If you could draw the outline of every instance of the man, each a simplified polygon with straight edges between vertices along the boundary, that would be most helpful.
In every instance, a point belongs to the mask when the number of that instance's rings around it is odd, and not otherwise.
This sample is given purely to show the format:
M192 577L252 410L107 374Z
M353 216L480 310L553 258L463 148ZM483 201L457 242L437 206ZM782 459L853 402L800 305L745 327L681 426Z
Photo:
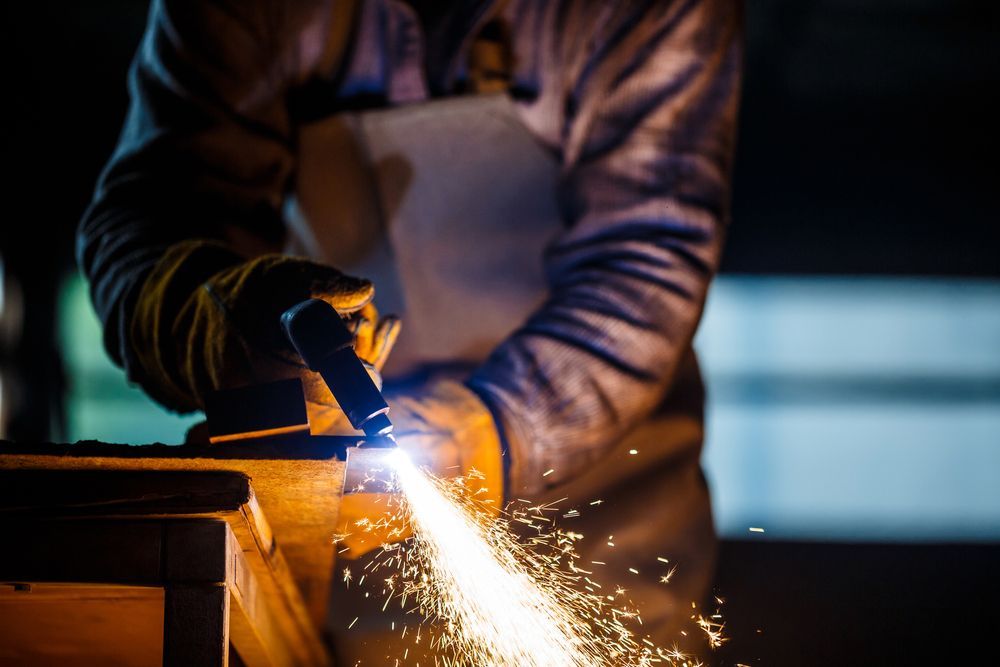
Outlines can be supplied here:
M129 78L132 103L120 141L80 226L78 254L102 320L109 354L154 398L175 411L201 410L208 391L300 373L277 324L279 312L310 295L326 299L344 314L355 314L359 355L384 371L393 416L401 431L413 433L422 458L438 471L501 466L505 498L560 499L582 510L572 529L584 533L583 558L603 563L602 580L628 589L655 641L669 645L709 583L715 550L708 496L700 469L702 391L691 342L719 256L726 218L740 67L739 11L731 0L582 0L449 3L327 0L156 0ZM398 313L406 326L391 357L399 323L373 311L373 282L381 311ZM657 581L675 563L677 572L669 586Z

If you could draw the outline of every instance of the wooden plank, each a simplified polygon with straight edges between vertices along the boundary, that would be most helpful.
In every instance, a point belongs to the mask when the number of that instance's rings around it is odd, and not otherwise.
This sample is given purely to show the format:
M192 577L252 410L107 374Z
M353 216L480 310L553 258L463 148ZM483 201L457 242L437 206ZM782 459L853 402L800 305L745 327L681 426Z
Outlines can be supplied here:
M265 566L257 568L263 575L263 586L248 562L265 563L264 556L257 547L244 513L230 513L233 524L216 519L169 520L164 522L164 577L169 586L175 583L225 583L229 596L229 640L238 651L243 661L252 667L292 667L296 665L327 665L326 654L317 637L310 632L312 626L307 616L302 624L289 610L283 587L275 584L273 571ZM231 527L242 523L246 538L241 541ZM294 586L289 579L288 587Z
M299 637L294 634L290 636L286 630L289 619L276 618L268 601L237 542L235 535L231 534L234 555L230 586L230 639L244 663L250 667L292 667L296 665L322 664L310 659L307 644L294 641Z
M262 523L249 519L249 505L238 512L227 512L207 517L192 517L188 520L165 520L165 578L174 582L227 582L231 596L231 626L237 634L230 641L252 653L251 662L268 661L273 664L290 665L329 665L330 657L308 613L296 586L280 558L281 552L274 543L270 557L259 546L260 540L253 527ZM232 604L243 599L244 590L249 600L237 612ZM224 552L225 560L214 557Z
M162 588L96 584L78 585L56 584L24 584L17 586L0 584L0 664L8 666L71 665L78 667L104 667L109 664L124 667L145 667L160 664L162 651L164 592Z
M247 567L254 575L266 599L275 601L281 605L274 613L285 634L296 637L295 646L299 659L310 665L329 665L329 654L317 631L317 625L313 622L303 601L299 590L290 574L289 569L259 505L253 501L255 497L251 488L251 501L244 506L239 514L233 513L226 515L230 526L241 548ZM257 549L249 548L255 544Z
M242 472L250 477L260 506L267 515L272 529L279 535L284 558L305 600L310 617L318 628L325 622L335 554L334 538L345 464L337 458L354 439L312 437L268 442L252 442L216 446L114 445L86 442L75 445L30 445L0 442L0 469L167 470L224 470ZM270 537L262 537L264 545L273 542Z
M291 579L285 576L284 584L279 583L280 575L267 565L269 560L259 547L257 537L251 527L247 512L228 514L230 522L214 519L171 520L165 522L164 555L164 577L167 582L208 583L226 582L230 596L230 640L238 649L243 660L253 667L257 665L291 666L296 665L323 665L327 663L327 654L306 613ZM244 536L241 540L233 526ZM256 523L264 522L262 514Z
M94 521L0 518L0 532L4 537L4 548L0 549L0 581L105 582L132 584L159 585L162 577L162 529L158 524L137 520Z
M201 616L210 612L192 591L201 590L204 595L215 595L207 587L225 585L229 606L238 610L229 616L234 633L230 638L251 665L330 665L329 656L286 570L272 567L269 555L261 551L249 515L249 504L243 511L156 519L73 518L68 520L48 519L0 519L0 532L17 537L0 550L0 581L25 582L28 590L39 581L106 582L126 581L154 586L165 584L172 593L179 614L189 607ZM184 623L164 617L162 627L185 633ZM258 516L253 525L262 526L266 521L257 506ZM7 644L5 628L0 624L0 645ZM273 542L271 557L281 553ZM187 649L174 647L182 657ZM194 639L202 645L207 640L203 637ZM179 656L176 664L184 664Z
M82 470L21 469L13 470L0 469L0 515L43 515L55 513L61 516L73 514L145 514L194 513L236 510L249 499L249 478L245 473L226 471Z

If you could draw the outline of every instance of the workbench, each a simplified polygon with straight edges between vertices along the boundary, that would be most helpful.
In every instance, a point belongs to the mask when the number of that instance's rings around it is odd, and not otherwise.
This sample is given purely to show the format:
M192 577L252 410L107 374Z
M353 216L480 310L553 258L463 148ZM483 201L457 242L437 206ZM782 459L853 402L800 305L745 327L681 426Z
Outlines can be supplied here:
M336 548L334 534L344 475L342 439L293 438L215 446L117 445L87 442L70 445L0 444L0 658L3 665L155 665L196 667L235 664L252 666L332 665L331 654L320 636L328 604Z

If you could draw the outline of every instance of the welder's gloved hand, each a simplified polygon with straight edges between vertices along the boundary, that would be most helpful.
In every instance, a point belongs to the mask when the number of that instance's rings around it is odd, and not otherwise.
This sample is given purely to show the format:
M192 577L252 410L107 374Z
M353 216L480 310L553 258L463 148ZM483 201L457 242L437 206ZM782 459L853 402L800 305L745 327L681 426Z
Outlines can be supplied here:
M397 339L400 329L400 322L397 317L391 315L380 318L376 308L372 303L368 303L355 313L350 321L349 326L355 335L354 349L357 355L365 364L370 372L374 371L379 382L381 383L381 376L376 373L382 370Z
M503 466L500 434L491 412L474 392L462 384L451 380L436 380L423 385L419 389L388 393L389 413L400 448L407 453L415 465L439 477L450 478L463 477L462 483L484 511L499 516L503 501ZM341 547L347 549L340 557L356 558L387 542L394 542L408 537L410 533L394 524L373 528L381 523L388 505L386 498L377 493L346 493L342 501L338 532L343 536Z
M134 360L133 375L153 398L173 409L187 411L203 408L206 395L213 390L261 383L309 373L281 329L280 316L286 309L308 298L322 298L343 315L353 315L361 357L375 367L383 364L399 327L393 317L377 324L377 314L370 303L375 290L369 281L347 276L335 269L300 258L281 255L265 255L247 261L218 242L188 241L170 247L143 284L135 305L128 334Z

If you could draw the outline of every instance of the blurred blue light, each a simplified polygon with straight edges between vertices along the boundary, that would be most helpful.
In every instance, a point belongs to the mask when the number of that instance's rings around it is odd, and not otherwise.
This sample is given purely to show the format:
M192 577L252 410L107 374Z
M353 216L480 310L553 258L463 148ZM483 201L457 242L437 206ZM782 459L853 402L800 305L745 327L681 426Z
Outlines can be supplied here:
M724 275L715 282L696 345L701 354L709 391L706 462L720 532L726 537L837 540L1000 540L1000 281L741 277ZM182 442L185 430L199 418L168 415L126 381L103 353L98 326L80 279L73 279L64 291L61 324L71 386L68 398L70 441L89 437L114 442ZM749 533L750 526L764 527L765 534Z
M702 328L696 341L706 373L709 391L706 461L719 529L726 536L748 537L748 526L763 526L766 537L860 540L1000 540L1000 281L722 277L713 287Z

